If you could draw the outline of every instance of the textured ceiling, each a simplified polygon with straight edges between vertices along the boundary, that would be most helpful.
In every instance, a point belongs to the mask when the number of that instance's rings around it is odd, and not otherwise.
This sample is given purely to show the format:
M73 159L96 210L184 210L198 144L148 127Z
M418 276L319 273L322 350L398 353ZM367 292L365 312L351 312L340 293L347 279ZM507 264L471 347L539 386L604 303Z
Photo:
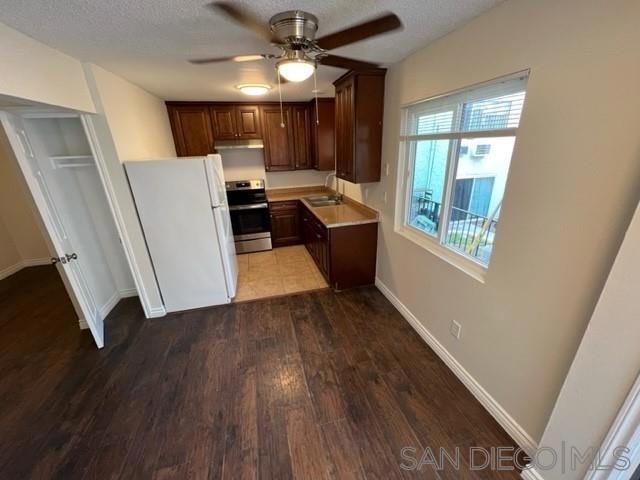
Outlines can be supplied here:
M185 62L190 58L266 52L278 52L251 33L204 8L205 0L0 0L0 21L44 43L82 60L95 63L135 83L164 99L175 100L229 100L248 99L233 87L240 83L275 83L273 61L267 61L196 66ZM400 17L405 27L403 31L385 35L334 50L335 54L386 64L394 63L420 47L457 28L473 17L497 4L501 0L403 0L394 2L377 0L342 1L338 0L270 0L254 1L238 0L233 4L245 6L266 22L274 14L285 10L300 9L315 14L319 19L318 37L391 10ZM287 84L282 87L284 100L309 99L312 95L313 83L312 79L298 84ZM331 82L341 75L345 70L322 66L318 69L318 87L322 95L329 96L333 94ZM277 92L276 88L260 99L277 100Z

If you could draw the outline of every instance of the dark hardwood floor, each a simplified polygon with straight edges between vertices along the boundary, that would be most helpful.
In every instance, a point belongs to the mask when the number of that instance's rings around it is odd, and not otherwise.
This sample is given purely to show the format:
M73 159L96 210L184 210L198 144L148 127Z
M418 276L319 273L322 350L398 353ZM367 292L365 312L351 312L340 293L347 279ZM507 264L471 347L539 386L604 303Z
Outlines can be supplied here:
M79 331L73 310L54 267L37 267L23 270L0 283L0 479L52 478L73 479L227 478L232 479L356 479L445 478L450 479L519 478L517 472L469 471L468 447L514 446L513 442L379 292L373 286L336 294L327 290L171 315L146 321L136 298L122 300L106 321L106 347L98 352L87 331ZM419 472L400 469L402 447L415 447L418 459L425 448L462 448L461 469L436 470L426 465Z

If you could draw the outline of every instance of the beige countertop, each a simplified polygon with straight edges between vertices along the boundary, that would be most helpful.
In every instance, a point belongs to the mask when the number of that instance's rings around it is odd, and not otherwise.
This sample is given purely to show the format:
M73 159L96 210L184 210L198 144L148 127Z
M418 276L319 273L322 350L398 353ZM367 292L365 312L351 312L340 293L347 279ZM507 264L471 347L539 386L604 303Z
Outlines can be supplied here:
M345 226L379 222L379 216L377 211L344 195L344 203L333 206L312 207L304 198L312 195L331 194L335 194L334 191L323 186L312 186L310 187L303 187L274 189L270 189L266 191L268 202L300 200L327 228L332 228Z
M320 186L290 187L288 188L266 189L267 200L270 202L299 200L306 196L329 194L335 193L333 190L320 185Z

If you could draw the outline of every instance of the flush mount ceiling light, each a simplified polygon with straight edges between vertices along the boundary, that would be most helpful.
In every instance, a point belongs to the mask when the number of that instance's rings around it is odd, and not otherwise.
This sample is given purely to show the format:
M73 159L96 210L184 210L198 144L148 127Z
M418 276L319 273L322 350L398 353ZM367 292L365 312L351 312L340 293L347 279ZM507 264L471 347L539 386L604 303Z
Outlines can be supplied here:
M262 84L241 84L235 86L244 94L252 96L257 96L266 94L271 88L271 85Z
M279 61L276 65L279 75L291 82L301 82L309 78L314 72L316 68L316 62L305 55L303 51L299 50L295 50L288 53L285 59Z

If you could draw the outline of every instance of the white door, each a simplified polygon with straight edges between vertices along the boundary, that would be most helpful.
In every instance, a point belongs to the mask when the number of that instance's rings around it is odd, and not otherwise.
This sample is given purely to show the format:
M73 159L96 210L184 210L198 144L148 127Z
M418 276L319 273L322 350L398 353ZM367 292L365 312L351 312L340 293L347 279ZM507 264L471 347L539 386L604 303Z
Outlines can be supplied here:
M58 268L61 274L65 276L75 296L76 301L98 347L102 348L104 344L104 324L88 282L83 264L86 260L75 246L73 237L70 233L78 230L77 226L70 225L68 211L60 192L54 193L51 187L59 189L61 185L52 185L54 180L44 172L32 144L29 139L23 120L19 117L4 112L0 112L2 122L12 147L48 233L55 252ZM68 197L68 201L72 201L72 197Z

